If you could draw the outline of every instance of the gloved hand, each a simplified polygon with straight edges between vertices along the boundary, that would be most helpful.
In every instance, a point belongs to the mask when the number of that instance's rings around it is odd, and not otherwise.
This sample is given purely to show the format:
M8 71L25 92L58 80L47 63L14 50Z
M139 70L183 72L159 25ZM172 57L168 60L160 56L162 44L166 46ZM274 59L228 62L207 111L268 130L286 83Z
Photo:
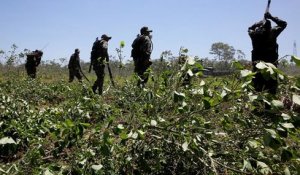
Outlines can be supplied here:
M272 19L273 18L271 14L268 12L267 11L264 15L265 19Z

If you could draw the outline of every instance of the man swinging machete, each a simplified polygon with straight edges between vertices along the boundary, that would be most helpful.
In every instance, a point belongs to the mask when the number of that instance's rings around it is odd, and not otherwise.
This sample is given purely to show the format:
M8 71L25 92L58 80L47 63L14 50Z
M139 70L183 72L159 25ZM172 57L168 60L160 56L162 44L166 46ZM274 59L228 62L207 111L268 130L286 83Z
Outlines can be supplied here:
M257 72L254 79L253 80L254 87L257 92L265 91L271 94L275 95L277 90L278 84L277 79L268 78L270 79L265 79L262 74L257 71L256 65L259 61L263 61L267 63L273 63L277 68L278 62L278 49L277 38L280 34L287 26L287 22L271 15L269 11L271 0L268 0L268 4L264 15L264 19L254 24L248 28L248 33L252 41L252 48L253 46L252 55L252 60L253 72ZM271 22L272 21L277 25L272 27Z

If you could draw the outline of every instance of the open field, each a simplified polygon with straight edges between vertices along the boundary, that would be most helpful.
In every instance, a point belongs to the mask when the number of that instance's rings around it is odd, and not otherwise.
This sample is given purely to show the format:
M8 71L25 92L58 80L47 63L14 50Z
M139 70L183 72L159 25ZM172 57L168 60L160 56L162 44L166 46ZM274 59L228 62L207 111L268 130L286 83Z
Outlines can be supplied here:
M38 79L34 80L27 79L23 71L10 70L0 75L0 174L155 174L299 174L300 164L300 119L299 102L300 82L299 77L287 76L275 68L273 73L282 78L277 96L271 96L265 93L257 93L252 90L251 82L252 74L244 69L242 65L235 63L236 69L235 73L222 77L213 77L203 78L201 72L193 76L190 86L182 86L183 77L192 68L202 66L195 64L187 64L185 68L164 70L151 73L152 78L144 89L136 87L136 77L130 76L122 77L118 75L115 88L109 85L109 78L105 82L105 92L103 96L93 94L91 90L91 84L86 81L81 84L75 80L72 84L67 82L68 78L67 70L63 68L45 71L41 68L38 73ZM88 79L95 80L95 76L91 74ZM270 106L270 110L265 110L266 105Z

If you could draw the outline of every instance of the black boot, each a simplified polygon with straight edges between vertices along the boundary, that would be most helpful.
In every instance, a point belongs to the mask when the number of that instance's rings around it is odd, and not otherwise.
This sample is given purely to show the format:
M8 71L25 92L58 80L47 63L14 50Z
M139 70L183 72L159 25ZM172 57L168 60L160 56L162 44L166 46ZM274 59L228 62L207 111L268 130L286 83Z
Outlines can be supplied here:
M97 94L96 89L97 91L97 86L93 85L92 87L92 91L96 94Z

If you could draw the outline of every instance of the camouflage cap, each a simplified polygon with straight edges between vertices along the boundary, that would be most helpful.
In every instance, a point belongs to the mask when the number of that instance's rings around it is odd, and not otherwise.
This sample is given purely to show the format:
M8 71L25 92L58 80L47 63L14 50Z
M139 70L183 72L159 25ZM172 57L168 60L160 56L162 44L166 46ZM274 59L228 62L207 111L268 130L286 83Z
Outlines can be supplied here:
M100 37L103 39L108 39L109 41L112 37L107 36L109 35L104 34Z
M142 27L140 30L141 35L142 34L146 32L154 32L151 30L146 26Z

